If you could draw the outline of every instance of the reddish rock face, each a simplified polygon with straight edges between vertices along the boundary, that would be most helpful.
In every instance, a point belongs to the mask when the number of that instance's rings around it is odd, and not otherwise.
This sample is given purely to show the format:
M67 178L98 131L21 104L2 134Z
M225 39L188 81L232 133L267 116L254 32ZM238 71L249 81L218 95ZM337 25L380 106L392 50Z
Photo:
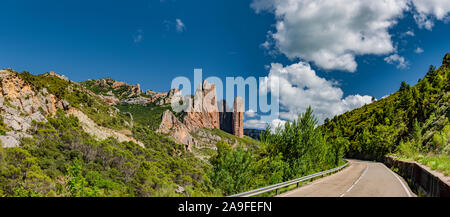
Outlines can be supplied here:
M233 116L232 115L233 113L228 107L225 100L221 100L223 101L219 102L219 115L220 129L228 133L233 134L232 127L232 120Z
M243 132L243 122L244 102L242 98L238 96L234 101L233 112L233 121L232 125L233 129L233 135L237 136L238 137L243 137L244 133Z
M196 90L195 95L193 100L191 100L189 110L183 121L186 126L191 132L196 130L200 128L207 128L211 129L216 128L220 128L219 115L217 101L216 92L216 88L214 84L210 84L205 81L200 88Z
M186 149L190 152L192 145L196 145L197 141L189 134L203 128L213 129L217 128L239 137L243 137L243 122L244 102L241 97L237 97L234 102L233 112L227 112L226 106L226 102L223 100L220 106L223 108L219 114L219 106L217 100L216 89L215 85L207 83L205 80L202 85L196 90L194 97L185 98L189 106L185 116L182 122L177 120L177 118L168 110L164 113L160 127L158 132L170 134L176 142L186 145ZM175 97L179 91L176 88L167 94L167 98Z
M181 144L185 145L186 150L190 152L192 149L192 145L196 144L194 139L190 134L188 130L185 125L178 120L173 113L168 110L166 110L163 115L161 124L157 132L166 134L170 134L175 141Z

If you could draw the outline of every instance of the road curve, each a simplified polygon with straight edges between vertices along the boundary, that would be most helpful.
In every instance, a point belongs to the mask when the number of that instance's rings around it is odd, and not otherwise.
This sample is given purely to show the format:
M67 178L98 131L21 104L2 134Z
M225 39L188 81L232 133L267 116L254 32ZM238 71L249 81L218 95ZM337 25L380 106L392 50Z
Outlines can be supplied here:
M335 174L323 178L291 191L278 195L278 197L414 197L416 196L411 190L403 178L399 176L386 167L384 164L375 162L356 160L347 160L351 163L347 168Z

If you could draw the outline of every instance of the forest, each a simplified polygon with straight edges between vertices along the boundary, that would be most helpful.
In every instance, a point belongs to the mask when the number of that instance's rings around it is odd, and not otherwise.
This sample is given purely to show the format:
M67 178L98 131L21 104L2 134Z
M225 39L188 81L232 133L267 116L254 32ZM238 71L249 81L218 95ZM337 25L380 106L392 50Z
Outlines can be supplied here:
M400 85L399 90L389 96L362 107L325 121L324 125L320 126L328 140L335 145L345 147L347 157L382 161L388 155L420 162L446 174L450 174L450 125L449 121L450 113L449 101L450 79L450 54L446 54L441 67L430 66L423 79L419 79L416 85L412 86L403 81Z

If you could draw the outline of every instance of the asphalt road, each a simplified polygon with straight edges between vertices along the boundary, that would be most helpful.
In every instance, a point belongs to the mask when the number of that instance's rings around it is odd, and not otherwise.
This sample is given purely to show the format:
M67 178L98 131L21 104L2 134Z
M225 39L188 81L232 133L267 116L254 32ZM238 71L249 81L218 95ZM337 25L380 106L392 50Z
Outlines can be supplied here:
M315 181L294 190L278 195L280 197L414 197L416 196L411 190L403 178L394 173L383 164L369 161L349 160L350 165L342 171Z

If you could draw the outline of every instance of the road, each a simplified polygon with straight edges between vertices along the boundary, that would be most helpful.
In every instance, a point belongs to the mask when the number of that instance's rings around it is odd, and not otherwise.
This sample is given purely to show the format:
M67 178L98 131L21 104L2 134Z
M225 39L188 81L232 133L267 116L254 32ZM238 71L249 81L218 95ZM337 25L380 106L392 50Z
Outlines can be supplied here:
M348 167L339 172L315 181L294 190L278 195L280 197L414 197L416 196L411 190L403 178L399 176L386 167L384 164L375 162L356 160L347 160L351 163Z

